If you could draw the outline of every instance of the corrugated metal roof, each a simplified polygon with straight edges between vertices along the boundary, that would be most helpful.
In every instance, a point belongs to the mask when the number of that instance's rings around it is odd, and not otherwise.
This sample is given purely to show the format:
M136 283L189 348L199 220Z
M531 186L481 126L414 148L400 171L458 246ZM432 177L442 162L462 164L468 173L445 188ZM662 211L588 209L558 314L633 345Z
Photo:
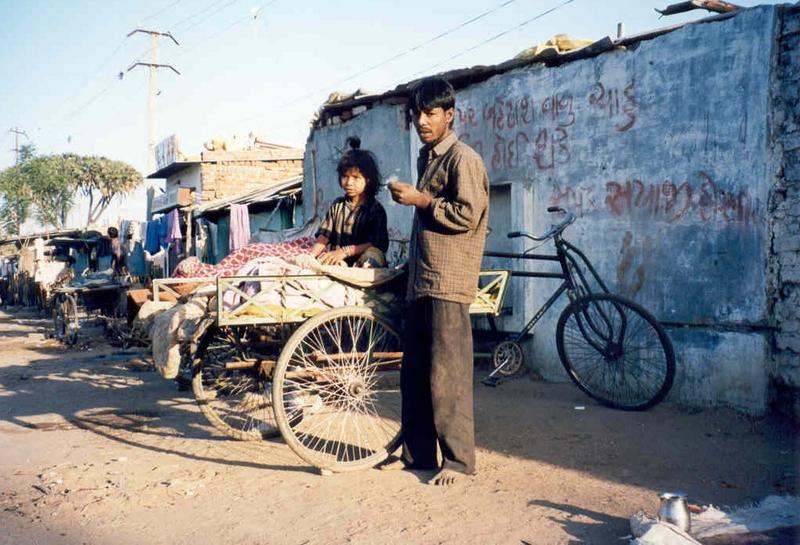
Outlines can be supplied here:
M236 150L226 151L228 150L205 151L197 156L187 156L166 166L147 176L150 179L164 179L193 165L204 163L259 161L266 162L273 162L285 160L303 160L304 149L273 144L271 145L261 144L257 147L252 149Z
M18 244L22 244L37 238L42 238L46 240L58 237L77 237L86 232L84 229L63 229L59 230L53 230L29 234L8 237L0 240L0 245L13 243ZM97 233L100 237L101 235L95 231L87 231L93 233Z
M303 178L302 176L298 176L286 180L275 185L230 197L208 202L201 205L196 208L194 213L199 216L209 212L218 211L229 207L233 204L250 204L267 202L283 198L301 191Z
M530 58L516 58L494 65L456 69L437 74L451 83L456 90L484 81L496 75L529 65L538 63L547 66L557 66L583 59L594 57L616 48L628 46L666 34L688 25L708 23L734 17L741 11L714 15L694 21L664 27L616 39L605 37L585 47L564 53L559 53L552 49L548 49ZM354 117L353 108L360 106L368 107L377 102L401 103L405 101L412 85L424 78L420 78L399 85L392 90L379 94L364 96L322 106L319 117L313 123L314 128L325 126L330 118L349 112ZM343 116L342 121L347 121Z

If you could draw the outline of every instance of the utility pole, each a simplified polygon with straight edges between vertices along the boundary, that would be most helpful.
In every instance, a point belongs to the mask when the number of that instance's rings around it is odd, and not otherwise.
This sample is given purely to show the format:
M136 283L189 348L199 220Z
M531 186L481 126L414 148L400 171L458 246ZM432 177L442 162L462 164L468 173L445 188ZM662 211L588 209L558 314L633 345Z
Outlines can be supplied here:
M175 38L168 32L160 32L152 30L140 29L135 29L127 35L129 37L136 33L144 33L150 35L150 63L135 62L127 69L127 73L137 66L144 66L149 68L148 114L148 148L147 163L149 174L155 171L156 107L156 76L158 68L169 68L180 76L180 72L172 66L167 64L158 64L158 38L162 36L169 37L176 45L180 45Z
M20 151L21 151L19 139L22 134L30 141L30 139L25 131L17 127L9 129L9 132L14 134L15 142L15 147L11 151L15 151L15 164L19 164L20 160Z

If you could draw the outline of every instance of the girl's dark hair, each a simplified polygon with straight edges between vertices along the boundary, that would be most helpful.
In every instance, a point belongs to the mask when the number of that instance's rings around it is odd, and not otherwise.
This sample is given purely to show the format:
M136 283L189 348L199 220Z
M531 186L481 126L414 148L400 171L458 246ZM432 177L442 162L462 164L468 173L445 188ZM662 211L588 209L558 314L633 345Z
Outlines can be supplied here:
M410 90L410 109L416 114L423 112L427 112L440 106L444 111L454 108L456 99L454 89L448 81L440 77L431 77L422 80L413 85Z
M377 161L373 153L369 151L360 149L361 142L359 136L352 136L347 139L347 143L350 148L341 157L337 165L337 172L340 178L351 168L357 168L366 180L366 185L365 192L368 198L374 198L378 192L381 176L377 165Z

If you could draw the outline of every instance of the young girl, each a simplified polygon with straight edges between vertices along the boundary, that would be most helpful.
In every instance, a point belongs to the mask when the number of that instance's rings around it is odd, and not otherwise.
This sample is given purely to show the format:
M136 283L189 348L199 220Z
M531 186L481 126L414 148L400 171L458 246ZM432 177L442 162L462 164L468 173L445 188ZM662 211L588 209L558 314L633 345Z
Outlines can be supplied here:
M375 198L379 187L380 175L375 157L370 151L360 149L360 138L351 136L347 141L350 149L342 155L337 166L340 184L345 196L337 198L331 205L316 234L316 241L310 253L324 265L344 264L362 266L385 266L385 253L388 248L388 237L386 213L383 207Z

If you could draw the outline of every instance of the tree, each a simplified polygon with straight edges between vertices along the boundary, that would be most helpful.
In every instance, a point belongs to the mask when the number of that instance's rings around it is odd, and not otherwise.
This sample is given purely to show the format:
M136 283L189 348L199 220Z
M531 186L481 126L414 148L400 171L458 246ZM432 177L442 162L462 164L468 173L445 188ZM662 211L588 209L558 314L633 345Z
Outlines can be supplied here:
M32 203L32 196L24 168L27 163L35 156L35 147L31 144L21 146L18 158L19 163L0 172L0 195L3 201L0 207L0 214L2 218L2 231L18 235L22 225L28 218Z
M62 155L58 156L46 156L33 158L22 167L30 187L32 202L34 206L36 219L43 225L61 229L66 226L67 216L74 203L75 186L78 170L78 165L74 156Z
M71 154L36 156L33 146L21 150L19 164L0 172L0 194L4 198L0 212L8 225L8 230L18 234L21 226L33 210L38 221L44 225L63 229L70 210L74 204L75 195L79 193L88 198L89 206L87 225L95 223L106 209L115 196L128 194L142 182L142 176L134 168L123 162L111 160L104 157L82 156Z
M124 162L111 160L104 157L76 157L77 163L77 173L76 186L89 200L89 208L87 220L87 224L94 224L105 210L115 196L130 194L142 181L142 175L132 167Z

